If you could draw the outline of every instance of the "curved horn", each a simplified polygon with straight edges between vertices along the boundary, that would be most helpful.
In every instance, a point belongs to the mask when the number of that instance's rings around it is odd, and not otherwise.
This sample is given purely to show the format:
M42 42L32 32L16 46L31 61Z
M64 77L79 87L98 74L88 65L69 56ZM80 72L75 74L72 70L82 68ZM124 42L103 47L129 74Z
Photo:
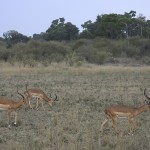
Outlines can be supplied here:
M148 95L146 93L147 89L145 87L144 92L144 96L149 100L150 100L150 96L149 98Z
M26 84L26 92L28 89L27 90L28 85L28 81Z
M18 86L17 88L17 92L24 100L25 98L22 94L18 92Z
M57 95L55 93L55 97L54 101L58 100L57 99ZM52 92L51 91L50 96L50 98L52 98L52 94L51 96Z
M58 100L57 99L57 95L55 93L55 97L54 101Z

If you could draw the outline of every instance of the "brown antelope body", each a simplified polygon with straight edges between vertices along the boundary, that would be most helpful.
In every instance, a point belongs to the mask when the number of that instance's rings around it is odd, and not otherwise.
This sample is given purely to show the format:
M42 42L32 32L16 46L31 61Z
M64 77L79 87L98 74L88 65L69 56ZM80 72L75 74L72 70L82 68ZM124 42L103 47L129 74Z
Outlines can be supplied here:
M148 111L146 110L150 110L150 99L147 95L146 93L146 89L145 88L144 93L145 97L148 99L145 104L139 107L125 106L111 106L105 109L105 111L104 111L107 117L104 121L101 126L101 132L103 132L103 127L108 121L110 118L112 121L112 126L118 134L118 131L116 125L116 119L119 118L127 118L130 126L130 132L132 132L135 127L135 117L143 112Z
M35 88L28 89L26 84L26 89L25 94L27 95L27 99L29 103L29 107L32 108L30 101L33 97L34 98L37 100L36 105L36 110L38 107L38 102L39 100L42 104L42 106L44 109L45 111L44 105L43 107L43 102L47 102L50 106L52 106L53 102L54 104L57 99L57 95L55 93L55 99L52 99L51 95L50 93L50 98L45 94L43 90Z
M17 114L16 110L26 103L26 99L25 98L22 94L18 92L18 91L17 89L18 94L23 98L17 102L11 99L7 99L2 97L0 97L0 110L6 110L8 114L8 127L10 127L10 118L11 112L14 112L15 114L15 118L14 125L18 124L17 123Z

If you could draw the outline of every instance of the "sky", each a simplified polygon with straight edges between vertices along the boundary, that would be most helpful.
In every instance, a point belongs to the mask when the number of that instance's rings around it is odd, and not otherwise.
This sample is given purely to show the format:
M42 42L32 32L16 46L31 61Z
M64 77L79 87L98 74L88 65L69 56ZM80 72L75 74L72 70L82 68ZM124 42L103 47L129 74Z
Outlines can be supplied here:
M82 29L81 24L89 20L93 22L95 22L98 15L114 13L119 14L124 14L125 12L129 12L132 10L136 11L137 17L140 13L141 14L146 17L146 20L150 20L150 1L148 0L0 0L1 4L0 5L0 37L3 37L3 33L8 31L11 30L15 30L22 34L27 36L31 36L36 33L36 34L40 34L41 32L45 32L50 26L53 20L63 17L65 18L65 22L70 22L78 27L81 32Z

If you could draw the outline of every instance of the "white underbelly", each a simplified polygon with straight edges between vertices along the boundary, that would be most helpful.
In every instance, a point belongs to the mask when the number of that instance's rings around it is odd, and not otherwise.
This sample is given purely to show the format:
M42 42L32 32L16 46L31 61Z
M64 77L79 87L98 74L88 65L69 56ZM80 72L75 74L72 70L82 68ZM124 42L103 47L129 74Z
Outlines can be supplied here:
M131 114L129 113L127 113L117 112L116 115L118 118L129 118L127 117Z
M5 111L9 109L4 108L0 108L0 111Z
M117 118L123 119L127 119L129 117L127 116L119 116L118 114Z
M32 95L33 100L34 98L37 99L42 97L36 95Z
M9 105L1 104L0 105L0 109L4 110L2 109L8 109L9 107Z
M0 110L8 110L9 106L9 105L0 104Z

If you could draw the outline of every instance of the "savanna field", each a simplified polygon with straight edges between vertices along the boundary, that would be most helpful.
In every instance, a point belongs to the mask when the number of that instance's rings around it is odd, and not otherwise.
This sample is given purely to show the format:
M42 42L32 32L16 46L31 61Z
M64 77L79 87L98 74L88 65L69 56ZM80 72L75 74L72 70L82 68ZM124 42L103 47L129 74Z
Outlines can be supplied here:
M110 149L119 150L149 150L150 146L150 111L144 112L136 117L136 130L133 135L128 134L129 126L127 120L118 120L117 125L120 131L119 135L115 134L114 130L110 122L104 126L104 133L100 133L100 127L105 118L104 109L109 106L114 105L128 105L136 107L143 105L145 101L143 93L144 88L148 88L148 94L150 97L150 67L148 66L137 67L109 66L103 66L87 65L79 67L68 67L64 65L56 64L46 67L40 67L30 68L26 67L12 66L1 64L0 75L0 96L13 99L17 101L19 100L17 93L17 85L19 88L19 92L23 94L26 88L26 83L29 83L29 88L33 87L40 88L46 92L49 96L51 92L54 97L56 92L59 100L51 107L44 102L45 112L40 104L37 111L35 108L31 109L26 105L25 105L17 110L18 114L18 121L17 127L13 126L14 118L14 114L11 115L11 123L12 125L10 129L7 128L7 111L0 111L0 150L112 150ZM31 102L33 106L37 103L33 100Z

